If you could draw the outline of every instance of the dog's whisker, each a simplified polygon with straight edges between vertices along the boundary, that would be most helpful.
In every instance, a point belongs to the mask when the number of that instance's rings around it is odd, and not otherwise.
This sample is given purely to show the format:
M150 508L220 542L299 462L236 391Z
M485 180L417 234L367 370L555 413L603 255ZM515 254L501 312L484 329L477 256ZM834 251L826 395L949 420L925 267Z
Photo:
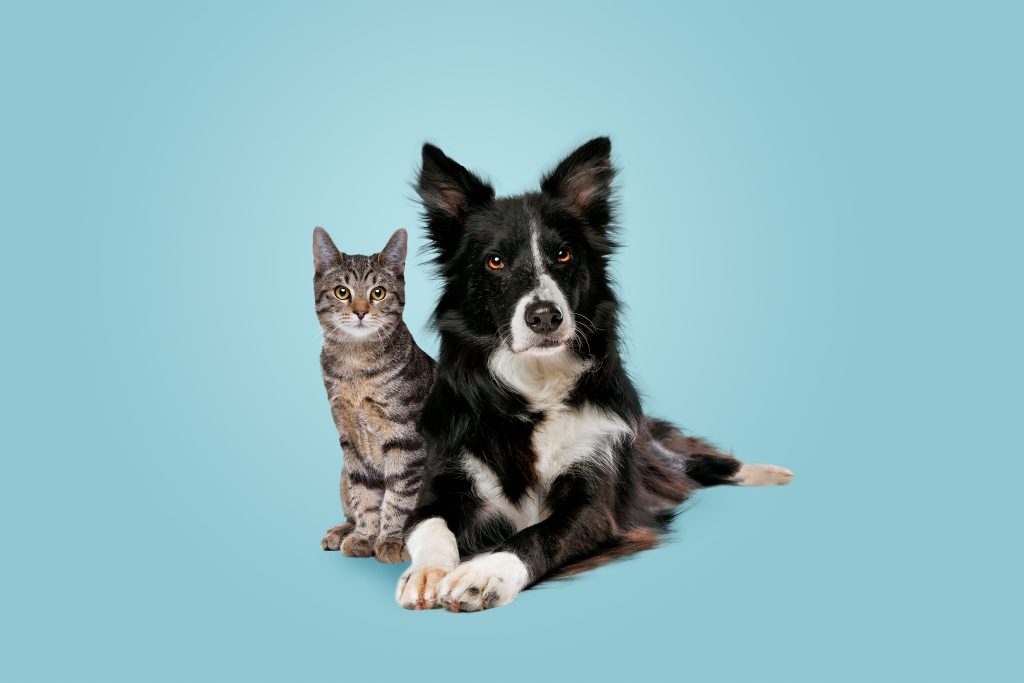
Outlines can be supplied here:
M600 329L593 320L582 314L574 312L574 316L579 319L583 319L592 332L596 332Z

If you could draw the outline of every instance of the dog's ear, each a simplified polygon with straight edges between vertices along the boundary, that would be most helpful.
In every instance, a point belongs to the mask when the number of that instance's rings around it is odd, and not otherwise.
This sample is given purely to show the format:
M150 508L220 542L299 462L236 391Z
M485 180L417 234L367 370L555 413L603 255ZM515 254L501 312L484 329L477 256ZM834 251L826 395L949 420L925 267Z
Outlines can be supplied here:
M327 231L321 227L316 227L313 234L313 249L314 267L316 273L323 273L331 268L340 264L342 255L335 245Z
M611 162L611 140L607 137L598 137L589 141L578 148L568 156L549 174L542 179L541 188L544 193L563 199L579 214L595 226L603 226L611 220L611 192L615 170Z
M404 274L407 251L408 235L407 231L403 228L399 228L393 234L384 248L379 255L380 260L390 267L396 273L400 275Z
M471 210L494 200L494 191L492 187L462 166L448 157L436 146L426 143L422 149L422 166L418 177L417 190L424 206L428 235L440 261L446 260L457 246L462 234L466 218Z

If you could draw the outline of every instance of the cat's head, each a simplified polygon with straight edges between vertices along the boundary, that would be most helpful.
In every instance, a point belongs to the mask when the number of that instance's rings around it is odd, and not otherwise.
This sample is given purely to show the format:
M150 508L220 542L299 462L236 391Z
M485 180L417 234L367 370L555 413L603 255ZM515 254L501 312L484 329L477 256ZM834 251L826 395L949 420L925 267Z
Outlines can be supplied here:
M316 311L326 337L345 342L360 341L375 342L387 335L401 323L404 306L404 273L408 236L406 230L399 228L391 237L382 251L369 256L344 254L338 250L327 231L317 226L313 233L314 287Z

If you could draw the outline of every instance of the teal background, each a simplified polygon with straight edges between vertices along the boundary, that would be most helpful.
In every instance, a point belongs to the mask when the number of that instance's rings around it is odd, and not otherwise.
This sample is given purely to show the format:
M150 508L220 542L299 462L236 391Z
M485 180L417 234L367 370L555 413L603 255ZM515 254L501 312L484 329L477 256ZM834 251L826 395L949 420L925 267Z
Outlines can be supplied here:
M1019 681L1021 590L1022 246L1022 12L1018 3L226 3L4 4L0 18L3 347L0 676L4 681L446 681ZM635 559L525 594L508 607L477 615L403 612L393 600L398 568L321 552L318 540L340 516L336 487L341 458L318 371L319 332L312 305L310 237L320 223L350 252L373 252L401 225L423 246L410 183L427 139L494 180L500 193L524 191L572 147L599 133L613 137L625 244L614 269L625 301L629 365L652 413L672 418L751 461L782 463L797 474L789 488L702 491L677 521L671 543ZM427 266L413 259L407 320L425 349L437 350L425 323L436 289Z

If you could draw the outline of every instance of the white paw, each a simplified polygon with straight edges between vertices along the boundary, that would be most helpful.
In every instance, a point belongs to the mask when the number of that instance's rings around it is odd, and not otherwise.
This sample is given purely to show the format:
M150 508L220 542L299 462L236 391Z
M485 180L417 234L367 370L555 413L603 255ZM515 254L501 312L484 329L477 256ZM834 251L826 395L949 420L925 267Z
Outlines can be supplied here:
M443 606L452 611L477 611L508 604L522 591L528 580L528 571L524 563L513 553L499 552L481 555L459 565L437 585L437 600Z
M776 486L788 484L793 478L793 473L782 467L773 465L743 464L734 477L734 482L741 486Z
M396 589L396 599L403 608L419 610L437 608L437 589L439 582L445 577L447 570L429 567L417 567L413 566L406 570L401 576Z

